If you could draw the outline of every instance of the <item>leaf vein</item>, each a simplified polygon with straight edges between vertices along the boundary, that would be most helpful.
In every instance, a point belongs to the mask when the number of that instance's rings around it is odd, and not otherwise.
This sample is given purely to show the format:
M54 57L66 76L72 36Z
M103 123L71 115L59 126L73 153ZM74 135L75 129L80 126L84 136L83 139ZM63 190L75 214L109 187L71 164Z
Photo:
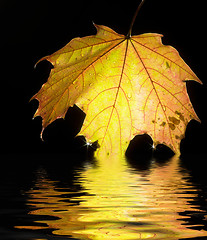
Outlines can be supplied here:
M181 69L186 72L194 78L196 77L192 75L193 74L182 67L182 66L176 63L176 61L171 61L173 60L156 51L154 51L154 49L144 45L132 38L131 41L134 41L138 44L142 46L155 53L156 54L157 54L162 57L168 60L168 61L173 63L179 67L179 70L181 70ZM176 54L179 56L179 54L176 49L172 48L174 49ZM165 45L163 46L161 47L168 47Z

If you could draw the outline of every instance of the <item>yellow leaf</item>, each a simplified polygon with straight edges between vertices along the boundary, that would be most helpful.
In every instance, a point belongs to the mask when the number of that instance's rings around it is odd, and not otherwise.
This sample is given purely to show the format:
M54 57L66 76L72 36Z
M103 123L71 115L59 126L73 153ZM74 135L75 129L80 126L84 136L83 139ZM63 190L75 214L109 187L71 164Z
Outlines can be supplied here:
M187 124L192 119L199 120L193 108L187 93L185 81L190 80L201 82L173 47L163 45L161 41L162 35L158 34L150 33L133 36L127 36L121 35L106 26L95 25L97 29L97 35L73 39L63 48L51 55L43 58L41 60L45 59L52 63L54 67L51 71L48 81L42 87L38 93L33 97L39 101L39 107L34 116L42 116L43 130L51 123L58 118L64 118L69 107L75 104L87 114L81 130L79 134L86 136L88 142L98 141L100 147L97 151L99 155L124 154L129 143L135 135L146 133L151 136L154 142L154 147L158 144L164 144L171 148L174 152L179 153L179 145L181 140L184 136Z

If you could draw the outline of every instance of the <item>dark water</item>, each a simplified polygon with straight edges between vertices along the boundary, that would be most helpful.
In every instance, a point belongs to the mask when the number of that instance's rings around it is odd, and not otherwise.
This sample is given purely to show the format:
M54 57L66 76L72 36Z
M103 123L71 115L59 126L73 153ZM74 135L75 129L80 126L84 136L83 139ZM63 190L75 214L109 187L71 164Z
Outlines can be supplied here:
M128 161L124 159L105 161L82 161L75 156L62 156L58 155L52 156L45 155L37 156L1 156L2 165L0 172L0 240L50 240L81 239L104 240L123 239L127 240L146 239L207 239L207 177L205 173L205 165L199 164L206 161L205 156L195 156L185 162L176 156L168 160L162 161L155 159L146 160L144 164L138 161Z

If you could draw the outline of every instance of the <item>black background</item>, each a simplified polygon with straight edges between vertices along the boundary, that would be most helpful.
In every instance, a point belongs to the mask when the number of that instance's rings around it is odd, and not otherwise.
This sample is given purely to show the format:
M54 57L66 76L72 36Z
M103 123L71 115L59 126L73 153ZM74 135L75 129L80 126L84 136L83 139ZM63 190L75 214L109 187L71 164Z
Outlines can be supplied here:
M25 1L19 0L5 0L0 2L0 34L1 48L0 57L1 65L0 78L1 84L0 105L1 123L0 127L1 145L0 149L2 154L31 153L66 153L72 151L79 151L77 140L74 140L76 119L67 114L66 120L57 120L46 129L43 136L45 141L40 141L41 123L41 118L31 119L38 106L37 100L29 102L30 98L37 92L46 80L49 73L49 64L42 62L34 69L35 63L42 57L52 53L67 44L72 38L91 35L97 33L92 23L93 22L107 26L122 34L127 34L132 17L140 1L125 1L113 0L97 1L93 0L89 1L81 0L77 1L65 0L52 1L48 0ZM206 153L206 136L207 132L206 103L206 62L205 58L206 52L206 7L205 1L173 0L146 0L146 1L134 24L133 34L152 32L164 34L163 43L175 47L179 52L181 56L202 81L203 85L191 82L187 84L190 97L196 111L202 123L192 121L187 128L186 139L182 143L182 153Z

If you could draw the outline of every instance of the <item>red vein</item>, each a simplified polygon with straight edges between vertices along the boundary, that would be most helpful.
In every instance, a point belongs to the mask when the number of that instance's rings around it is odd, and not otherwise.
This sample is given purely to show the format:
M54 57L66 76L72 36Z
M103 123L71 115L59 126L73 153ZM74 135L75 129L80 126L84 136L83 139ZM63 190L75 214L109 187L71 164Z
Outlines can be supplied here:
M114 106L112 105L109 106L103 109L93 117L93 119L86 125L88 126L84 126L86 127L80 131L82 132L85 131L97 117L103 112L112 107Z
M155 117L154 126L154 136L156 139L156 132L155 127L157 115L159 104L160 106L160 102L158 102L155 113Z
M161 106L167 122L168 123L168 119L164 110L162 103L160 99L157 91L154 85L154 83L150 74L148 71L148 70L143 61L143 60L139 54L132 41L131 39L131 43L137 55L145 70L145 71L147 74L149 78L153 88L156 94L158 100ZM169 123L168 126L169 131L172 144L173 144L173 140L169 125ZM174 148L176 149L175 146Z
M164 77L170 82L174 84L174 82L168 77L159 71L153 68L148 67L149 70L152 70L157 72Z
M189 109L185 107L185 105L175 96L176 95L172 93L166 88L162 85L157 82L154 82L154 84L156 84L162 88L172 96L173 96L174 100L175 98L176 100L180 105L184 107L186 111L190 114L192 114L189 110Z
M156 51L153 51L155 50L139 42L132 38L131 37L131 42L134 41L138 44L146 48L156 54L157 54L162 57L173 63L181 69L186 72L190 75L194 77L195 79L195 77L192 73L188 71L184 68L176 63L176 62L171 60L171 59ZM179 56L179 54L176 49L174 49L172 46L171 48L175 50L175 53ZM164 48L164 46L166 47L168 46L163 45Z
M120 77L119 83L116 94L114 101L113 107L111 113L109 117L107 128L106 127L105 133L103 137L103 139L101 145L103 144L106 134L108 131L108 130L111 120L114 110L117 100L120 89L122 79L124 71L127 54L128 48L128 39L127 42L124 58L123 61L123 65ZM120 137L121 135L121 127L120 129Z
M145 101L144 108L145 109L146 109L146 107L148 100L152 93L154 89L155 88L152 88ZM145 120L145 111L144 112L144 122Z
M98 38L95 34L95 36L90 36L86 38L95 37L96 39L100 39L104 41L103 42L95 43L91 44L93 45L88 45L86 42L82 41L79 40L83 38L76 38L70 41L71 42L67 44L70 44L73 40L77 40L75 41L80 42L86 44L86 46L79 48L76 49L71 46L69 46L73 49L70 51L64 51L63 53L59 53L60 50L58 50L55 54L54 52L53 56L57 55L61 56L59 55L66 54L72 52L78 51L79 50L83 50L83 49L91 47L96 46L103 44L104 44L116 41L123 39L123 37L118 38L111 40L106 41L102 38ZM49 56L45 57L42 59L47 59ZM65 47L67 46L66 44Z
M123 40L117 43L117 44L113 46L101 55L99 56L93 61L88 65L75 77L74 78L73 82L76 78L77 80L81 74L82 75L86 70L90 68L90 66L94 66L92 65L97 62L99 60L104 56L114 49L118 46L124 41L125 41L125 39L121 39ZM44 90L46 90L53 86L54 85L55 85L63 79L67 77L64 76L60 78L56 81L56 82L49 86L47 86L49 87ZM52 70L53 72L53 74L55 74L64 69L68 68L68 64L66 67L62 68L58 71ZM79 62L75 64L81 63ZM44 85L42 87L46 85L44 83ZM81 61L83 62L86 60ZM47 83L49 84L48 81ZM73 65L74 67L74 64Z

